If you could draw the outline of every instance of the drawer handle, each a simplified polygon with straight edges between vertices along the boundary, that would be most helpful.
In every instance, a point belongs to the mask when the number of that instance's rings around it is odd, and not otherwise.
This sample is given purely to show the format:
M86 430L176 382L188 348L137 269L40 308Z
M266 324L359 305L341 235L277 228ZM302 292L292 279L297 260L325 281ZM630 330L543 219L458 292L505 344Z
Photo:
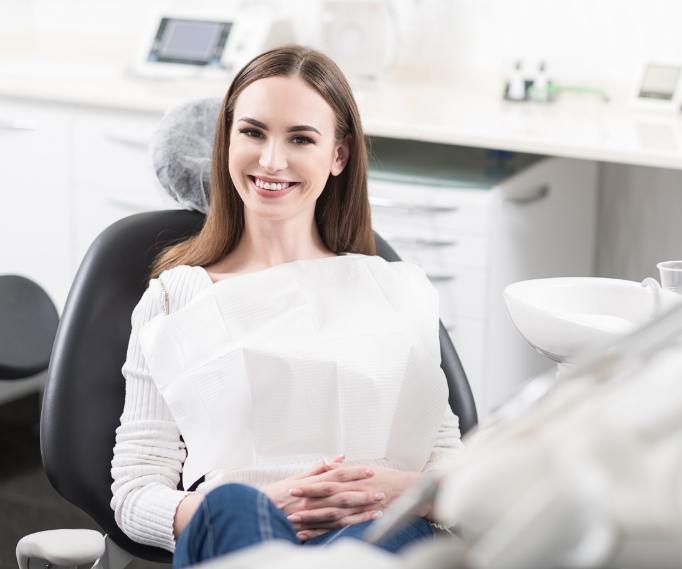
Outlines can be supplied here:
M30 119L0 119L0 130L15 131L33 131L38 130L38 125L37 121Z
M392 243L403 244L416 245L434 247L444 247L457 245L457 241L453 240L447 240L431 238L416 237L412 237L389 234L382 233L382 237L386 240Z
M151 211L159 209L159 205L142 199L137 199L119 195L111 194L108 197L108 201L115 206L136 212L140 211Z
M430 281L435 282L448 282L456 280L456 276L451 274L431 273L426 272L427 276Z
M400 202L392 199L373 196L369 196L370 206L391 209L396 209L420 212L429 213L449 213L458 211L458 206L440 206Z
M506 201L516 204L524 205L536 202L541 200L548 196L549 192L549 185L543 185L517 196L507 196Z
M108 140L124 146L141 149L146 151L148 146L148 140L137 137L121 134L108 133L104 135Z

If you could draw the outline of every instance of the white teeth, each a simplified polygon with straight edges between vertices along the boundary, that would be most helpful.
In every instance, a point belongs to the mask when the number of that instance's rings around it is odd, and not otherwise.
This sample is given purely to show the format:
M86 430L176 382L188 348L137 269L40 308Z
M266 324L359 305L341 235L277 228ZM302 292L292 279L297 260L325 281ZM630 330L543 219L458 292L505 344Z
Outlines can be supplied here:
M266 182L256 177L255 180L255 185L261 188L266 189L271 191L275 191L282 190L287 188L292 184L287 182L283 183Z

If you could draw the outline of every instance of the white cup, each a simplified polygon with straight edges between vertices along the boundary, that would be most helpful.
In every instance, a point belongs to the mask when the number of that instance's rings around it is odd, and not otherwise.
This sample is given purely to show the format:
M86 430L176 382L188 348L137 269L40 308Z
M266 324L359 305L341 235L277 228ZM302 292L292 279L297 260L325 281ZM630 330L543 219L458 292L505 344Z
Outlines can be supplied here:
M682 294L682 260L674 260L657 263L660 275L660 279L662 288L681 294Z

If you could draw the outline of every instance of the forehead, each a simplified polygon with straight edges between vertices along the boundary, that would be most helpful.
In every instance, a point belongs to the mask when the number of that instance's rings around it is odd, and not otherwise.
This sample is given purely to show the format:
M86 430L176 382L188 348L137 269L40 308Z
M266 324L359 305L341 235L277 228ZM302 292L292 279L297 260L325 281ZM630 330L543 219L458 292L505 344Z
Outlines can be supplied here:
M279 76L257 80L245 88L239 95L235 104L234 116L235 122L244 117L257 119L273 129L295 125L309 125L317 127L323 134L333 131L335 119L333 110L320 94L299 77L287 77Z

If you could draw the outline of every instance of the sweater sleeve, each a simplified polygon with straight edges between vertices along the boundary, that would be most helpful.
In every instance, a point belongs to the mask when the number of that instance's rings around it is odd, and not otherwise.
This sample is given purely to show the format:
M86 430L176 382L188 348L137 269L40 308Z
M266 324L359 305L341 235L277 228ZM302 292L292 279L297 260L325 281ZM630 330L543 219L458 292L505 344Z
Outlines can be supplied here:
M445 411L442 422L437 433L433 448L430 456L426 464L422 470L425 472L435 470L447 469L449 463L453 461L463 447L459 426L459 420L448 405Z
M126 359L122 369L126 387L124 409L117 429L111 472L113 480L111 505L118 525L133 541L174 551L173 521L177 506L186 493L177 489L186 452L177 427L151 376L140 347L139 336L143 325L163 312L162 287L157 279L153 279L132 314L132 329Z

